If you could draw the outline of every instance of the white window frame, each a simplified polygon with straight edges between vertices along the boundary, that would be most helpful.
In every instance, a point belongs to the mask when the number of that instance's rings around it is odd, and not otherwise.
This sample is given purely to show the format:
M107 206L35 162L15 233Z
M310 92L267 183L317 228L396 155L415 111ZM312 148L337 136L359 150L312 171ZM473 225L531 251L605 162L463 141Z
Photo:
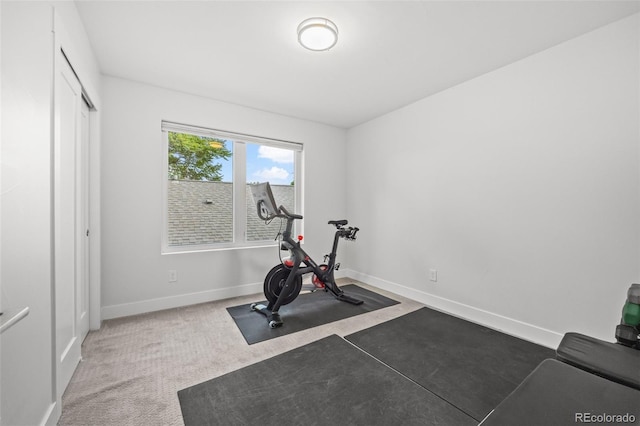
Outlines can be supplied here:
M163 120L161 124L162 144L162 236L161 253L166 254L247 248L271 246L277 243L273 240L253 241L246 241L247 210L246 201L246 144L251 143L287 149L294 151L295 207L296 213L303 215L303 144L294 142L202 127L198 126L181 124ZM169 245L168 230L168 132L193 134L197 136L217 138L233 141L233 241L220 243L200 244L177 246ZM295 224L298 231L302 233L303 221Z

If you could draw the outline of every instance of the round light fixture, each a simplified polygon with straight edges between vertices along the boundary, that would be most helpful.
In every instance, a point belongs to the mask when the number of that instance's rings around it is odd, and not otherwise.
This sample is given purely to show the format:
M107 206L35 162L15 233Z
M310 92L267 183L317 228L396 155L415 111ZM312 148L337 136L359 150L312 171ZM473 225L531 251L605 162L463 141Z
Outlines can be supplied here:
M331 21L325 18L309 18L300 23L297 30L298 36L298 40L302 46L310 50L317 51L322 51L330 49L336 44L338 37L338 30L336 25Z

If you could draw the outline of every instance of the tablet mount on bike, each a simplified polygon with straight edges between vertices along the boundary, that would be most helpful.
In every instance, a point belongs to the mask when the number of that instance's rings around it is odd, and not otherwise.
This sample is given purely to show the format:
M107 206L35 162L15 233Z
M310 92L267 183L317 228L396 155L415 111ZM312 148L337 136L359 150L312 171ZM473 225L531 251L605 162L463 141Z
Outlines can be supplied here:
M327 223L337 228L335 233L332 252L324 257L328 263L318 265L301 247L302 236L298 236L297 241L292 238L292 230L295 219L303 219L303 216L288 212L284 206L277 207L269 183L250 185L253 197L256 204L258 217L266 222L279 218L286 220L285 231L281 234L280 249L290 251L290 256L271 269L265 277L264 286L264 293L269 305L252 304L251 309L266 316L270 328L275 328L281 326L283 322L279 314L280 307L292 302L299 294L302 288L302 276L313 272L312 282L316 289L323 289L332 293L338 300L359 306L363 301L348 296L338 286L335 281L334 272L340 265L335 262L338 243L340 238L354 241L359 228L355 227L346 227L348 220L332 220Z

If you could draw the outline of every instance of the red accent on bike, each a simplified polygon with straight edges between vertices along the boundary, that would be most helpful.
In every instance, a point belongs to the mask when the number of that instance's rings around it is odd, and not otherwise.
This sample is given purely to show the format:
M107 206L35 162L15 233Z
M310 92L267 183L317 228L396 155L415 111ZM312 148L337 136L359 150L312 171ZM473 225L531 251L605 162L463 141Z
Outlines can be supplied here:
M315 287L321 289L325 288L325 283L319 279L319 278L317 275L313 274L312 278L312 282ZM322 270L326 270L327 269L327 265L321 265L318 267Z
M290 267L290 268L294 266L294 261L291 259L285 259L284 262L283 262L286 267Z
M313 275L312 282L315 287L321 289L325 288L325 283L320 280L316 275Z
M297 238L300 242L301 241L303 240L303 236L302 235L298 235Z

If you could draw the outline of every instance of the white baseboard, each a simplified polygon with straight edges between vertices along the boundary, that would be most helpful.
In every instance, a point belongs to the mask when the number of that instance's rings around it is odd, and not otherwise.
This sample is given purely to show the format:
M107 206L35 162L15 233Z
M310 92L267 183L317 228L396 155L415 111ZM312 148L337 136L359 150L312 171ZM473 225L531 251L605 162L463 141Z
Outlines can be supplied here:
M57 402L51 403L47 409L41 421L40 420L40 425L45 426L52 426L57 425L58 421L61 416L61 401L59 397Z
M351 278L373 286L408 298L424 304L429 307L501 332L548 347L554 349L558 346L563 336L560 333L487 311L412 288L359 272L351 270L345 270L346 275Z
M360 272L348 269L344 269L336 273L336 278L348 277L419 302L429 307L496 330L554 349L558 346L563 336L562 334L511 318L500 315L458 302ZM103 320L151 312L247 295L262 293L262 283L252 283L243 285L199 292L102 307L100 316Z
M254 283L237 286L216 289L193 293L171 296L115 305L105 306L101 308L101 319L104 320L134 315L168 309L235 297L262 293L263 283Z

